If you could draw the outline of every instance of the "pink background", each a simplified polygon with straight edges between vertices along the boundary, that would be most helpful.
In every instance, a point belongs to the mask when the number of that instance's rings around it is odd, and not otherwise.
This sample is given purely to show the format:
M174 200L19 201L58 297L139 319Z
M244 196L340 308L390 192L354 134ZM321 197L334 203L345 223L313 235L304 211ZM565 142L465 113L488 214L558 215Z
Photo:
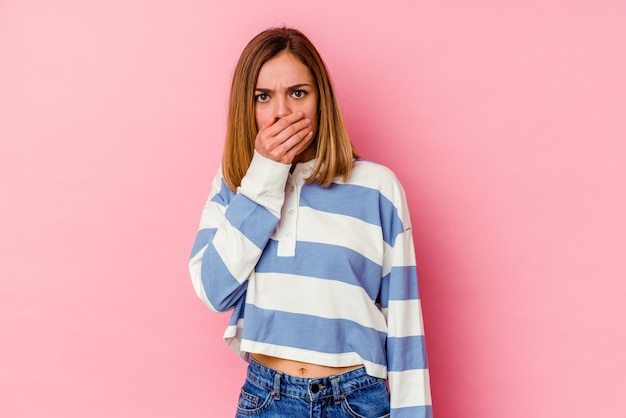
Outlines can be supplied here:
M619 1L512 0L507 2L446 0L373 2L325 0L301 4L272 1L74 1L0 0L0 333L0 417L232 417L245 366L220 340L228 315L211 314L194 296L187 270L187 261L211 178L220 160L230 77L240 51L251 37L268 26L286 23L303 29L320 49L333 75L352 137L362 155L392 167L405 186L413 219L436 418L478 417L483 418L625 417L626 329L626 3Z

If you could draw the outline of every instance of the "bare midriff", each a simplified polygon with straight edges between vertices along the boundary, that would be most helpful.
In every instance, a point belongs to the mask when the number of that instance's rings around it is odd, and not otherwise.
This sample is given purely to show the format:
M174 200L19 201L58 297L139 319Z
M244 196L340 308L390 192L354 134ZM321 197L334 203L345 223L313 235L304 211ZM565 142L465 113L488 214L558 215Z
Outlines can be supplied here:
M363 365L361 364L343 367L332 367L291 360L255 353L250 353L250 356L256 361L269 368L294 376L306 378L322 377L335 375L359 368Z

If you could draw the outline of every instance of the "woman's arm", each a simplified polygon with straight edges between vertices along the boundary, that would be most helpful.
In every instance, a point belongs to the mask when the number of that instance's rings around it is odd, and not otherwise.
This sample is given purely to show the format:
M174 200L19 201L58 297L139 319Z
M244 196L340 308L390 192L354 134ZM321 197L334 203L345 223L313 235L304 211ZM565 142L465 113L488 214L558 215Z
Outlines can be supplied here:
M248 278L253 271L270 237L279 221L284 198L284 189L290 166L267 159L255 152L251 164L236 193L230 190L223 181L221 171L214 178L210 195L202 213L199 230L193 247L189 265L193 286L200 299L213 311L224 311L229 309L245 294Z
M398 182L393 201L398 211L396 220L388 221L388 230L398 230L385 255L383 281L381 295L381 307L386 317L388 330L387 345L388 378L391 398L391 417L432 418L432 410L426 349L424 337L421 305L419 296L412 231L403 190Z

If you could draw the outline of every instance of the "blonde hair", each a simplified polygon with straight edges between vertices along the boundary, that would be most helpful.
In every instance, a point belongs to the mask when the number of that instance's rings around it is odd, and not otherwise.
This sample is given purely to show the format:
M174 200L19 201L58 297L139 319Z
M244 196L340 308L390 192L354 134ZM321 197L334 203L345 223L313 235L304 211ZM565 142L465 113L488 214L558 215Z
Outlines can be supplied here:
M222 162L222 169L225 182L233 191L241 185L241 180L246 173L254 153L254 143L257 131L254 113L255 106L254 93L259 72L265 62L283 52L289 53L308 68L316 82L319 94L316 163L310 176L305 180L309 183L314 181L323 187L328 187L334 179L340 177L345 181L349 174L358 155L348 136L328 71L317 50L304 34L295 29L283 27L265 30L252 39L244 49L237 64L232 81L224 152Z

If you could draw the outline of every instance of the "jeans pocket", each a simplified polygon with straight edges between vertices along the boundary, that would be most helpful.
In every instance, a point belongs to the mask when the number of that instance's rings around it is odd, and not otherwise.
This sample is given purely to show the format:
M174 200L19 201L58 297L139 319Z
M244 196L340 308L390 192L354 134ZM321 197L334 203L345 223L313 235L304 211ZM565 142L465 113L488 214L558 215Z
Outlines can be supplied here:
M243 386L239 397L237 409L238 415L245 416L255 415L266 409L270 404L273 398L269 390L254 383L247 379Z
M390 404L389 393L385 381L381 379L380 381L372 385L360 389L345 395L342 404L343 411L353 418L388 418L390 415Z

